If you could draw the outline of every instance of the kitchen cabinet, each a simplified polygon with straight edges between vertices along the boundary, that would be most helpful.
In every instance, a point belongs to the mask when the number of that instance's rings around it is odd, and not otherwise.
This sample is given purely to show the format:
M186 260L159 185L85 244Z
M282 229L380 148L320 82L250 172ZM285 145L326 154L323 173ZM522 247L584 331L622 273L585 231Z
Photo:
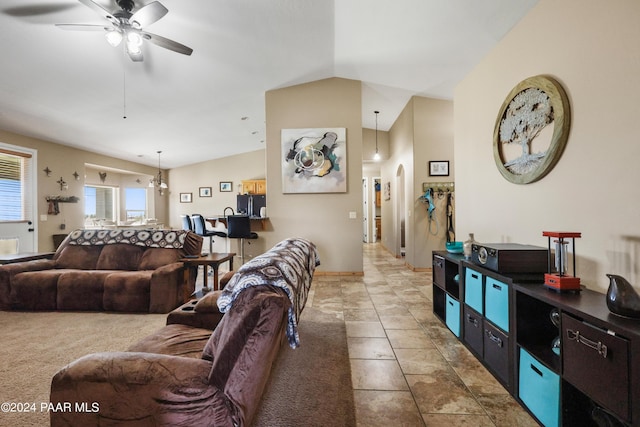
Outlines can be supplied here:
M242 194L262 195L266 194L266 179L256 179L252 180L241 180L242 190Z
M455 329L457 321L460 329L451 331L540 424L546 426L640 426L640 320L624 318L611 314L606 306L606 295L586 289L576 293L562 293L546 288L542 277L514 273L500 274L466 260L463 256L436 250L433 254L433 313L450 329Z

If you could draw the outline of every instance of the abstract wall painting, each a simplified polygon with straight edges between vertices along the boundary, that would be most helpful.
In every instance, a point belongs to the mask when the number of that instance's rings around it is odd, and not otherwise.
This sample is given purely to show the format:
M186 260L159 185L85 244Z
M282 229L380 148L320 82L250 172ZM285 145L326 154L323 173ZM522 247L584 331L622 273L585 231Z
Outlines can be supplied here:
M347 159L346 142L346 128L309 128L307 129L283 129L281 133L282 159L282 179L283 193L343 193L347 191L347 174L346 163Z

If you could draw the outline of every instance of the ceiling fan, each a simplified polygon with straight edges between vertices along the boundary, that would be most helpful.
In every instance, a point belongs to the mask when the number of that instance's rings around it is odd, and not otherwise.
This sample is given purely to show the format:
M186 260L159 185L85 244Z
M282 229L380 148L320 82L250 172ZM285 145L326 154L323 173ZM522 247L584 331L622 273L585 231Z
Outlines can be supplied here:
M143 60L141 47L144 39L166 49L186 55L191 55L192 49L184 45L169 39L147 32L143 28L156 22L169 12L159 1L154 1L141 7L132 13L135 4L133 0L114 0L120 9L112 13L101 5L92 0L78 0L83 4L92 9L108 20L108 24L101 25L89 24L56 24L57 27L65 30L84 31L106 31L107 41L114 47L124 41L126 51L132 61L139 62Z

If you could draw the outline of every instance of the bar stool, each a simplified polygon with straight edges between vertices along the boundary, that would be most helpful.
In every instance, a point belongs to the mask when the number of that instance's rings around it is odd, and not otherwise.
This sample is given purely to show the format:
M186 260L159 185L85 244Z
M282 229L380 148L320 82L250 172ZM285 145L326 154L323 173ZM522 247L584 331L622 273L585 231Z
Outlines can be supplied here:
M226 217L227 227L227 238L240 239L239 246L240 244L240 257L243 265L245 257L244 252L244 244L246 239L258 239L258 234L250 230L250 217L246 215L231 215Z
M194 229L193 231L197 234L203 237L209 237L210 244L210 248L209 253L213 252L212 248L214 240L213 239L214 236L219 237L227 237L226 233L220 231L208 230L206 228L206 224L205 220L203 216L199 214L192 214L191 218L192 217Z
M192 231L193 231L193 223L189 215L181 215L182 222L182 226L183 230Z

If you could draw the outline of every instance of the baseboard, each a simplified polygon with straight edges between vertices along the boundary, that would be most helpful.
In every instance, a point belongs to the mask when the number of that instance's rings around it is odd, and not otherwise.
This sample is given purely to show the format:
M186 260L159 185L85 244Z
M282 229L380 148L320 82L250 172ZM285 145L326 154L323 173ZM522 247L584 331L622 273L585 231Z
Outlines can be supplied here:
M314 276L364 276L364 272L363 271L357 272L334 272L320 271L316 271L315 273L314 271Z

